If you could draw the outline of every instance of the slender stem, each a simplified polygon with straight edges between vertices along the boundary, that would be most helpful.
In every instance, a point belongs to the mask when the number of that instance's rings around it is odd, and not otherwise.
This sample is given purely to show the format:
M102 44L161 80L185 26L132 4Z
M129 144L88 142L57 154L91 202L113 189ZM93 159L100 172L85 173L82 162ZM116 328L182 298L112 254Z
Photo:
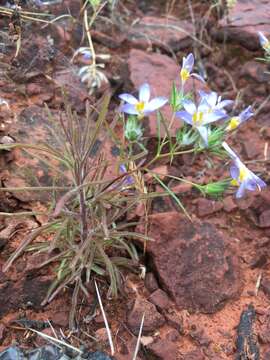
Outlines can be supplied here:
M171 153L167 153L163 154L158 154L144 166L145 170L147 168L151 165L156 161L160 159L161 158L168 157L172 155ZM196 150L194 148L192 149L186 150L173 153L173 155L180 155L188 153L192 153Z
M93 73L93 77L96 78L96 55L95 50L93 44L91 35L88 20L88 16L87 9L85 9L84 12L84 24L88 40L90 49L91 51L92 59Z

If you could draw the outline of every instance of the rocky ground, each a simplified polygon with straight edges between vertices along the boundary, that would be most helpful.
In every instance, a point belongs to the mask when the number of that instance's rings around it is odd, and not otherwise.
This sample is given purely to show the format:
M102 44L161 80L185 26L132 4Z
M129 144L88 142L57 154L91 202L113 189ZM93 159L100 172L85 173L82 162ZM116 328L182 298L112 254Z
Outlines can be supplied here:
M104 288L104 304L111 327L118 360L131 359L135 346L142 316L145 312L142 346L138 359L180 360L270 359L270 265L268 260L270 241L270 188L237 202L231 194L218 201L201 197L187 186L171 183L171 187L180 198L193 220L192 224L167 197L153 200L150 218L149 236L156 240L148 245L144 261L147 271L144 281L133 274L126 274L124 293L117 301L106 301ZM93 37L97 52L112 55L105 68L110 83L97 94L110 90L113 95L112 111L118 106L117 95L123 91L132 91L144 82L149 82L155 95L169 96L171 83L179 76L179 63L185 54L194 51L200 68L207 74L209 88L230 99L238 98L239 109L251 104L257 109L255 117L231 137L231 143L253 171L260 174L269 185L270 173L268 144L270 139L269 114L270 77L267 73L267 65L257 60L262 54L256 32L261 31L270 36L270 2L265 0L239 1L235 7L227 13L209 11L209 2L192 1L192 17L186 1L179 1L171 10L166 1L120 1L119 12L108 21L96 22ZM79 23L66 20L44 27L34 23L24 23L22 47L16 63L11 61L15 46L5 33L10 20L3 16L0 19L1 32L0 97L9 102L10 109L2 105L0 116L1 143L12 141L52 141L46 126L45 102L55 114L62 106L61 85L69 88L68 98L74 109L82 113L86 99L94 101L76 75L77 68L69 62L73 52L80 44L82 29ZM61 329L71 344L109 351L106 333L102 316L97 305L94 288L90 288L91 298L82 298L77 317L80 332L71 334L68 329L71 290L67 289L55 300L44 308L40 305L50 284L51 276L46 269L36 270L40 259L28 254L20 258L7 273L0 272L0 351L15 343L26 349L47 343L43 339L22 327L25 323L49 335L54 335L46 320L50 320L58 333ZM30 183L30 178L22 177L22 169L29 166L34 169L42 185L49 184L50 175L39 161L24 156L18 151L0 153L1 182L3 187L14 187ZM160 165L159 171L204 182L221 178L225 174L224 164L213 165L206 157L182 156L169 167L166 163ZM0 267L18 245L26 232L46 222L46 218L37 217L30 219L0 217ZM11 212L26 209L43 209L46 196L24 192L0 192L0 211ZM80 12L80 1L66 1L49 9L57 15L69 12L77 18ZM150 117L148 131L150 140L155 132L155 119ZM195 81L189 85L198 89L200 85ZM140 216L139 210L129 218ZM54 39L53 47L48 40L50 37ZM136 231L143 231L139 225Z

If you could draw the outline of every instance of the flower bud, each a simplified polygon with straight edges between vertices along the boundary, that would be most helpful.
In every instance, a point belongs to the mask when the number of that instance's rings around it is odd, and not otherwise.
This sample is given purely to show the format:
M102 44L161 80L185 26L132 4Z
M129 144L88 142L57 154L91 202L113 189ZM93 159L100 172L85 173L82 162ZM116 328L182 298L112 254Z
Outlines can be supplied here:
M137 141L141 138L142 134L143 134L142 129L140 125L136 116L134 116L130 115L127 120L125 127L125 136L128 140L132 142Z

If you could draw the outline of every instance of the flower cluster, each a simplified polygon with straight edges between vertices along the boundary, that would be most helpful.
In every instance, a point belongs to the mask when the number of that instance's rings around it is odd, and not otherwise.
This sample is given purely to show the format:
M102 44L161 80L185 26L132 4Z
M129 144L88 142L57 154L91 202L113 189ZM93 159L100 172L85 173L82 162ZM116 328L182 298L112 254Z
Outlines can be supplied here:
M239 186L235 197L240 198L245 194L246 190L253 191L257 189L260 190L266 186L263 180L254 174L243 164L239 158L224 140L225 136L229 134L253 116L253 112L250 105L238 114L230 116L227 110L232 108L234 101L221 98L216 92L212 91L208 92L202 91L198 92L198 101L192 100L192 94L186 93L185 89L185 85L189 78L193 77L204 83L204 79L200 75L193 72L194 62L194 57L192 53L187 56L183 58L180 73L180 85L178 89L174 83L171 98L170 104L176 118L181 119L185 125L176 133L176 142L182 146L190 146L198 143L200 149L209 149L213 145L221 154L225 150L227 154L233 161L230 171L232 179L230 183L233 186ZM138 99L129 93L124 93L118 96L124 102L120 108L121 112L128 114L128 118L125 127L125 137L131 142L138 142L142 139L143 131L140 122L142 118L159 109L169 102L167 98L163 97L156 97L150 100L150 85L146 83L139 88L139 94ZM260 33L260 41L264 49L270 49L269 41ZM220 189L220 184L227 184L227 181L221 181L218 188ZM218 122L222 125L218 127L214 124Z

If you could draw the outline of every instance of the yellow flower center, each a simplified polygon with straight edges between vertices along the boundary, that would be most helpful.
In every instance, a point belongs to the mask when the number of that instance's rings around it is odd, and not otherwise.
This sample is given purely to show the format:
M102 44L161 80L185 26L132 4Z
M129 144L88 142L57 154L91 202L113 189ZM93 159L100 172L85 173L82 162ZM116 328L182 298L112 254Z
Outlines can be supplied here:
M203 112L195 112L192 117L192 121L194 125L201 125L203 120Z
M239 117L232 117L229 124L227 128L227 130L233 130L237 128L240 122Z
M189 78L190 74L188 70L184 68L183 68L180 73L180 76L183 83Z
M242 167L238 170L240 170L239 173L239 178L240 182L243 182L246 178L248 175L248 170L244 167Z
M145 103L143 102L139 102L135 105L135 109L139 112L138 113L142 114L144 110L145 106Z
M238 179L232 179L231 181L231 185L236 186L238 186L247 178L248 174L248 169L244 167L241 167L239 170L239 174Z
M239 186L239 184L237 180L236 179L232 179L230 183L231 183L232 186Z

